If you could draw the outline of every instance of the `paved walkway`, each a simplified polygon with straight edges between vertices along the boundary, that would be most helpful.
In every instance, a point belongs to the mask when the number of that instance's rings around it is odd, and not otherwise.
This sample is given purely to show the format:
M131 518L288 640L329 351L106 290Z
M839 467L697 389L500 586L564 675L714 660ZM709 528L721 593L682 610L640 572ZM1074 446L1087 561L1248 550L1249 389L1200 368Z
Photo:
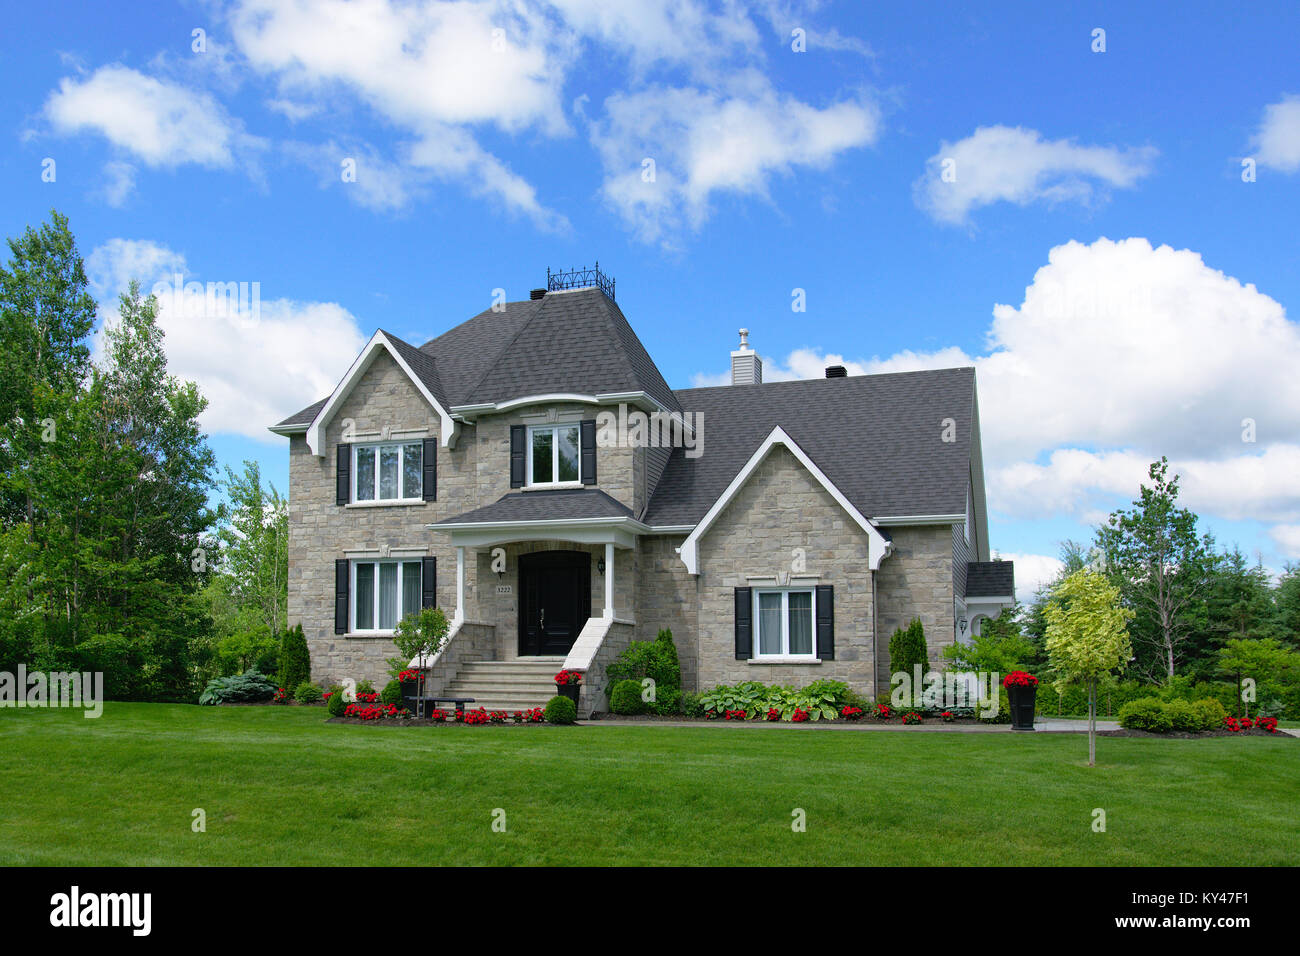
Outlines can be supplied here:
M777 729L798 730L815 729L839 731L898 731L921 732L994 733L1011 733L1010 725L963 724L947 724L935 718L918 725L906 725L896 722L883 723L870 719L857 722L839 721L796 723L784 721L751 720L739 721L714 720L704 721L678 721L658 719L636 720L580 720L579 725L591 727L651 727L745 729ZM1087 720L1049 719L1038 717L1035 723L1035 732L1068 733L1087 733ZM1097 720L1097 731L1119 729L1117 721Z

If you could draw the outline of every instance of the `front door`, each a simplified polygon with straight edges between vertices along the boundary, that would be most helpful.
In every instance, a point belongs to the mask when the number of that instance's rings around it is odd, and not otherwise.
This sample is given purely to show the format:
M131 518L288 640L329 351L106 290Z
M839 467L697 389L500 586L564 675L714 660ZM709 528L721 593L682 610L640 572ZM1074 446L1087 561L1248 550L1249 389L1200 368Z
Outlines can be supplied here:
M591 614L590 575L591 557L587 552L549 551L522 555L519 562L520 587L519 614L519 652L521 656L560 656L568 653Z

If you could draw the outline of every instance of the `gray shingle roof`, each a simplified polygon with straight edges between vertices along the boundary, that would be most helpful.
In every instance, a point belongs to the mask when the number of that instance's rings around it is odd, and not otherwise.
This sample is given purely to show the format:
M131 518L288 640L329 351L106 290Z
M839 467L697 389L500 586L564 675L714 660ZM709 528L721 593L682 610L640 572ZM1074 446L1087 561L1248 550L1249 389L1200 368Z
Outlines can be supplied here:
M964 513L970 461L975 382L973 368L948 369L683 390L675 393L684 411L702 413L703 454L688 460L681 449L674 450L642 520L654 526L693 525L700 520L776 425L780 425L832 482L867 517ZM943 442L943 420L955 420L955 441Z
M668 409L679 410L676 398L618 306L595 288L547 294L543 299L506 303L500 312L489 309L416 348L386 332L394 346L444 407L499 402L534 394L561 393L596 394L644 391ZM309 424L324 403L324 399L284 420L280 425Z
M456 516L447 518L434 524L489 523L508 521L568 520L574 519L608 517L633 517L632 511L603 491L596 489L567 489L563 490L519 492L509 493L493 503Z
M988 562L973 562L968 565L967 572L966 597L999 597L1014 595L1014 561L990 561Z

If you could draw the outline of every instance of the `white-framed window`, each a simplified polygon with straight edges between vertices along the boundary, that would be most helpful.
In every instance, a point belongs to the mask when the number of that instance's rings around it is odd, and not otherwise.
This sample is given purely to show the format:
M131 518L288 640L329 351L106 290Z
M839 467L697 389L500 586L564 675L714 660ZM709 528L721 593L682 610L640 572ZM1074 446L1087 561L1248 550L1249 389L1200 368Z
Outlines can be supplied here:
M353 479L352 502L423 500L423 445L421 441L410 442L355 445L353 451Z
M755 589L753 595L754 657L816 657L815 594L814 589Z
M395 560L391 561L357 560L352 563L351 597L352 631L357 632L392 632L398 621L411 612L419 610L421 601L421 562L417 560Z
M580 482L580 427L578 423L549 426L539 426L528 428L528 463L527 484L531 486L545 485L575 484Z

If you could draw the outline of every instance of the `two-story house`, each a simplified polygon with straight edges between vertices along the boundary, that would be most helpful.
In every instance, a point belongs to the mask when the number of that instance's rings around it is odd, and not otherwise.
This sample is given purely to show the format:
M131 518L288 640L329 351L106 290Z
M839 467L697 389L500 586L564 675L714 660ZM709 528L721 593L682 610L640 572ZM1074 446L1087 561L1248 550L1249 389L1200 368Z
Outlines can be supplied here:
M888 637L915 616L923 622L933 657L1014 602L1011 562L990 560L975 374L971 367L851 377L833 366L823 379L764 383L761 362L742 334L728 387L671 389L613 299L613 285L597 272L548 277L551 288L488 310L418 346L377 331L331 394L271 428L290 439L289 620L305 627L315 680L386 680L392 629L403 615L420 606L440 605L452 621L450 640L429 671L434 690L509 709L540 704L555 692L551 677L562 667L586 671L581 711L605 709L605 667L629 641L672 629L687 691L750 679L798 686L819 678L841 679L870 696L888 689Z

